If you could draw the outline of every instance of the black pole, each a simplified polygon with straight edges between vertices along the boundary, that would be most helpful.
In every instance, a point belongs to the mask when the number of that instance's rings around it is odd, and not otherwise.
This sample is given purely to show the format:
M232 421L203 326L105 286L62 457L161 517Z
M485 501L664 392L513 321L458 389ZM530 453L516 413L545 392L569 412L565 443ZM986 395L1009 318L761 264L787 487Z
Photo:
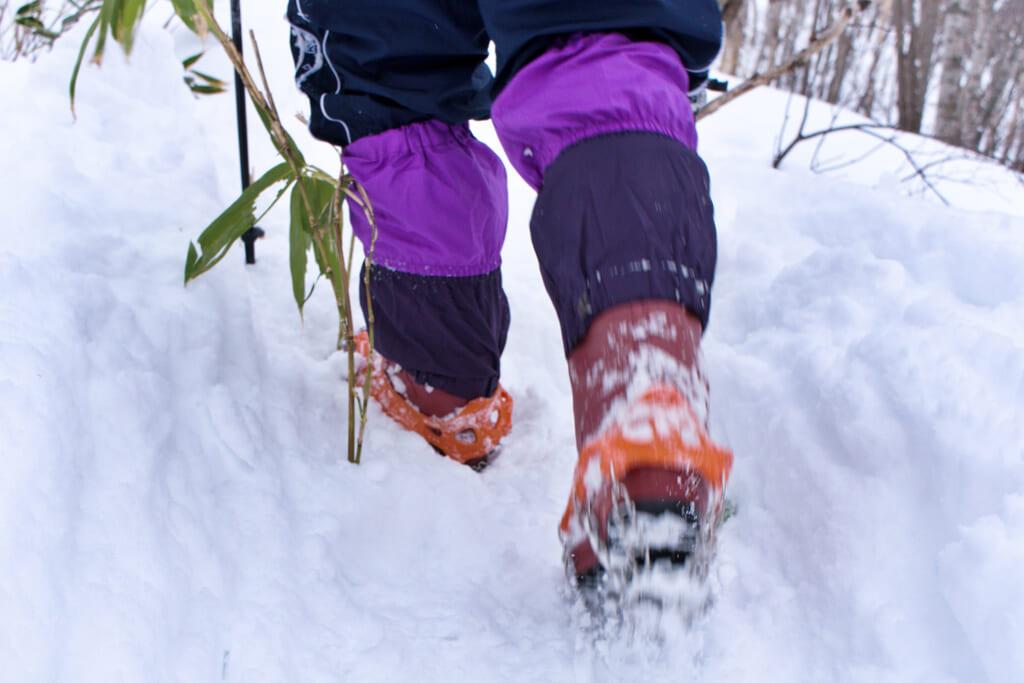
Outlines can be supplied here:
M242 191L250 185L247 133L246 108L246 93L240 76L236 70L234 79L235 87L238 137L241 180ZM243 51L242 33L240 7L240 0L231 0L232 40L240 56ZM255 264L255 240L264 235L264 231L254 225L241 236L245 246L245 258L247 264Z

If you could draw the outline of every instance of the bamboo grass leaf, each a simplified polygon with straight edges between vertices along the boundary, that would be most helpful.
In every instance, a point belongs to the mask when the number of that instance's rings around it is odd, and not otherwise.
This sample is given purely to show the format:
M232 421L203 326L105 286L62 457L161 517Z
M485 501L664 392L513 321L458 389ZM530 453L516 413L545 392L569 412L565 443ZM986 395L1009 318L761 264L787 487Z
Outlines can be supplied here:
M305 277L308 260L307 253L313 242L314 221L317 228L322 228L330 211L330 206L335 190L334 183L310 176L303 176L292 191L291 201L290 236L290 263L293 295L301 315L305 301L309 298L305 285ZM308 214L302 194L303 190L311 205L312 217ZM326 272L317 252L316 256L321 272Z
M27 29L33 33L51 42L61 35L46 28L42 21L35 17L30 16L16 19L15 23Z
M218 86L198 84L193 81L185 80L191 92L200 95L206 95L221 94L226 90L223 86Z
M182 61L184 72L183 80L192 92L197 95L218 94L225 91L229 85L223 80L194 68L198 61L204 56L205 52L201 52L187 58Z
M96 37L96 45L90 62L97 65L101 64L105 50L107 34L110 29L115 9L114 4L111 0L105 0L100 10L98 18L98 33Z
M339 273L339 261L337 253L337 248L332 239L325 239L323 245L326 254L322 254L319 250L314 250L314 255L319 269L321 273ZM333 221L333 208L327 207L327 218Z
M186 274L194 270L199 258L198 253L194 245L190 242L186 259Z
M285 181L291 183L294 179L293 171L286 162L272 168L243 191L240 196L205 229L198 238L199 254L194 258L195 245L190 244L185 271L185 284L208 270L221 260L238 237L255 224L255 202L264 191L277 183Z
M19 7L16 11L16 19L19 20L26 17L33 16L37 17L41 14L42 6L42 0L34 0Z
M306 233L308 228L309 218L306 213L300 183L296 183L291 193L289 242L290 248L290 267L293 295L301 316L303 307L306 299L305 292L305 278L307 263Z
M113 25L112 34L126 54L130 54L134 44L135 36L145 10L146 0L123 0L117 4L121 11L116 16L116 21Z
M208 31L208 28L198 11L193 0L170 0L177 15L189 29L205 40Z
M210 87L219 87L222 89L228 86L226 82L218 78L196 70L190 72L200 79L206 82Z
M201 52L187 58L182 61L182 65L185 70L188 70L204 56L205 52Z
M90 42L101 22L98 16L93 22L87 31L79 50L77 58L73 68L69 86L70 98L70 106L73 117L75 113L74 110L75 94L77 81L82 63Z
M360 187L358 195L350 189L351 177L344 174L344 163L337 179L307 164L297 145L281 124L261 63L259 72L265 93L257 85L242 56L214 17L208 0L191 0L231 61L274 145L290 170L282 170L282 178L295 182L290 199L290 265L293 294L301 315L304 305L321 277L330 281L339 316L338 349L348 340L349 387L350 397L355 395L355 346L352 342L353 318L349 280L352 255L348 255L348 268L342 241L342 201L346 197L367 214L371 226L375 226L372 208L364 191ZM186 282L221 259L232 240L253 225L253 195L242 197L208 228L200 238L198 251L195 245L190 245L186 261ZM348 407L348 457L351 462L359 463L367 417L365 410L369 394L370 368L368 367L361 400L350 401ZM305 291L308 251L312 247L320 272L309 291ZM372 308L367 320L372 354L373 328ZM357 401L360 405L359 435L356 440L355 411ZM193 86L203 79L200 74L188 73ZM253 50L259 63L259 50L252 32Z

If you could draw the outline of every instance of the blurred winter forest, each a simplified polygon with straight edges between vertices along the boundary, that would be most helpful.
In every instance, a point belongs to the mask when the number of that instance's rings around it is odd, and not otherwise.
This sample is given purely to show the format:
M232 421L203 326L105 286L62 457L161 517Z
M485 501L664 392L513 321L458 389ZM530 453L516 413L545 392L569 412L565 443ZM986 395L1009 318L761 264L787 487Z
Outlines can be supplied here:
M851 3L864 6L842 34L805 65L786 73L774 85L808 96L825 100L901 130L933 136L953 145L981 153L1019 171L1024 171L1024 28L1024 0L877 0L855 3L845 0L721 0L727 38L717 68L742 79L751 77L785 61L826 30Z
M727 36L718 69L741 78L752 77L786 61L822 33L852 4L862 9L839 37L801 67L787 72L775 85L856 111L879 123L935 137L956 146L981 153L1019 171L1024 171L1024 54L1024 0L720 0ZM30 56L49 45L82 19L101 10L105 0L0 0L0 58L11 60Z

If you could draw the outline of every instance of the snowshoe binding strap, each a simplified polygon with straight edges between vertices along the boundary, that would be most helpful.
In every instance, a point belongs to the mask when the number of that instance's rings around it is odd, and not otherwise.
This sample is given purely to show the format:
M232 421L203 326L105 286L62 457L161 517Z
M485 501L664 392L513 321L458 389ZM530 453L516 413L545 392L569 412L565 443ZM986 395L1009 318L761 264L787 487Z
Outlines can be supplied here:
M606 546L609 517L624 496L634 503L645 502L657 503L663 506L696 504L701 522L711 524L720 514L720 503L733 461L733 453L715 444L683 395L675 388L662 383L649 388L584 444L575 470L573 491L560 525L560 536L579 579L594 570ZM660 473L667 475L659 478L650 473Z
M388 363L380 354L374 354L371 376L371 394L388 416L405 428L420 435L440 453L458 462L478 469L484 467L501 439L510 432L513 401L507 391L500 385L492 396L476 398L447 416L439 417L425 415L413 405L396 389L389 376ZM365 359L369 356L369 342L367 333L363 331L355 336L356 352Z

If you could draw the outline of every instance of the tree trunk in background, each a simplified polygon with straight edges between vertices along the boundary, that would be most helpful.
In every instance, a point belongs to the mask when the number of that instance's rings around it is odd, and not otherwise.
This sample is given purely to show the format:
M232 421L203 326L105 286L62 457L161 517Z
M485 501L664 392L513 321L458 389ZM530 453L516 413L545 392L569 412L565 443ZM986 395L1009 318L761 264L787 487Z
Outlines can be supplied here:
M858 111L871 118L875 118L875 112L876 98L880 77L878 76L879 66L889 33L889 27L892 23L892 2L882 6L872 20L866 42L871 55L871 65L866 74L866 86L862 87L857 107Z
M961 139L965 146L974 148L980 136L977 120L980 112L980 100L984 91L982 83L984 74L990 60L993 47L990 43L992 15L990 0L973 0L968 8L971 15L972 29L970 53L965 68L965 77L962 84L965 98L961 113Z
M988 156L993 156L1001 140L1000 124L1005 118L1006 111L1010 109L1015 99L1019 99L1020 93L1017 87L1018 75L1010 71L1016 66L1014 62L1004 59L992 65L992 79L983 99L977 126L978 133L976 142L973 148Z
M722 7L723 21L725 28L725 39L719 67L726 73L737 75L739 67L739 58L740 50L746 40L745 32L747 13L747 0L723 0Z
M898 126L904 130L915 130L913 126L913 94L916 88L914 62L913 57L908 46L908 22L904 15L913 13L912 3L908 0L896 0L894 12L894 25L896 45L898 99L897 103L898 117Z
M780 18L784 0L769 0L765 39L758 65L758 71L765 71L771 68L776 62L776 57L780 40L781 26Z
M1024 97L1017 97L1011 115L1011 125L1004 150L1003 163L1014 167L1018 170L1024 171ZM1024 73L1018 77L1018 86L1024 89Z
M932 72L934 45L939 22L939 0L894 0L894 29L896 33L898 104L898 127L903 130L916 133L921 131L925 99L929 80Z
M946 4L943 25L943 40L939 97L936 119L935 137L953 145L960 146L964 144L961 124L964 99L964 91L962 87L966 55L969 49L970 31L970 15L962 0L951 0Z
M817 55L805 67L805 75L802 92L805 96L820 99L825 97L826 84L830 81L830 74L832 70L836 44L834 41L822 52ZM816 0L810 23L812 38L829 25L830 19L831 0ZM797 52L800 48L794 44L790 54ZM849 34L845 33L836 40L841 40L843 36ZM804 21L801 14L800 23Z
M842 86L850 66L850 57L852 53L853 43L852 34L848 31L838 38L835 48L835 61L825 100L836 105L840 101Z
M976 32L976 40L985 49L979 57L980 64L974 65L968 84L968 95L972 101L962 123L965 145L986 154L998 154L1008 143L1008 130L1013 128L1013 114L1022 97L1020 64L1024 56L1024 5L1017 3L1005 3L997 9L985 6L990 3L981 2L982 30Z
M1006 147L1006 152L1003 159L1003 163L1019 171L1024 172L1024 125L1022 125L1022 116L1024 116L1022 109L1020 100L1018 100L1015 111L1014 121L1009 141Z

